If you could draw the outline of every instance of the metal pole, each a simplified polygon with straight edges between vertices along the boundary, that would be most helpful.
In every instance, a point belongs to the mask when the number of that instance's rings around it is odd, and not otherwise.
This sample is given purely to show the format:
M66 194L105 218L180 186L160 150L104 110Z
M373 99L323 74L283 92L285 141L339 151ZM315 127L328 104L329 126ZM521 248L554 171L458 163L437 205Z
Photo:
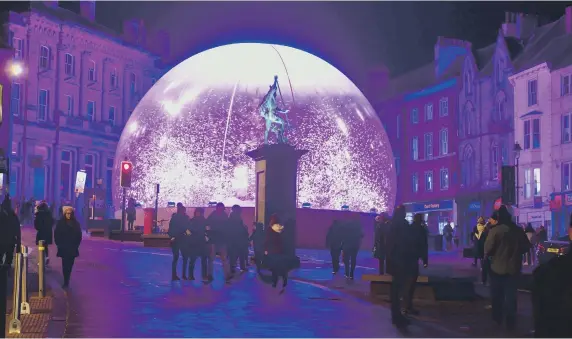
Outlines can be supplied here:
M30 307L28 301L27 284L28 262L28 247L23 245L21 247L22 256L21 283L21 295L22 301L20 306L21 310L20 314L30 314Z
M21 253L17 253L15 257L14 272L13 302L11 318L9 330L9 334L21 334L20 309L20 301L21 275Z
M45 296L45 275L44 277L45 271L45 250L44 241L40 240L38 244L38 250L39 256L38 261L39 265L38 269L39 285L39 289L38 294L39 298L44 298Z
M124 186L122 190L123 195L122 212L121 231L122 235L125 231L126 213L126 189ZM123 236L121 236L121 240L123 243Z
M158 211L158 201L160 188L160 184L156 184L156 195L155 206L155 210L154 222L153 229L157 229Z

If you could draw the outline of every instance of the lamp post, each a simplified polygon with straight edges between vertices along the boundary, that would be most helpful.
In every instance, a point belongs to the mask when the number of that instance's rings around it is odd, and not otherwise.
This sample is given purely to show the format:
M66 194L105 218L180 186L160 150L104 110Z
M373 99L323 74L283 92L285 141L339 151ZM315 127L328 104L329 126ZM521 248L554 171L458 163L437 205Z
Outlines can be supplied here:
M515 200L516 206L518 209L519 203L519 163L520 153L522 149L519 143L515 142L513 150L515 159L516 185L516 195Z

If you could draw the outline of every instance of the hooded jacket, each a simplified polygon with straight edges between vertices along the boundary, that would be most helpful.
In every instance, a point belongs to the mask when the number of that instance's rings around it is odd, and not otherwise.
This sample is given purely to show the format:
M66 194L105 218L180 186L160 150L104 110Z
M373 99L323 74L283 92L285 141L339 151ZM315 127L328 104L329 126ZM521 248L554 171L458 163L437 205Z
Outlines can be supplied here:
M285 227L279 224L273 224L269 230L265 231L265 251L267 251L269 255L284 254L284 246L282 237L282 233L284 228Z

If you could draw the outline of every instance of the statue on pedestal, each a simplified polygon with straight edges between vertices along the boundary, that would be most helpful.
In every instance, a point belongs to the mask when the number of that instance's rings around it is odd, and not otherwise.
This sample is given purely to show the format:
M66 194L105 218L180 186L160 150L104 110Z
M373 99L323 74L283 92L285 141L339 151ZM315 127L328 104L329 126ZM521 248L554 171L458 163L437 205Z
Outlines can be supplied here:
M270 86L269 90L262 100L258 107L259 113L265 120L266 126L264 143L269 145L268 136L271 131L276 135L277 143L282 144L287 144L287 139L285 135L285 131L290 128L287 113L288 115L289 110L278 107L277 97L279 93L282 106L284 103L278 81L278 76L274 76L274 83Z

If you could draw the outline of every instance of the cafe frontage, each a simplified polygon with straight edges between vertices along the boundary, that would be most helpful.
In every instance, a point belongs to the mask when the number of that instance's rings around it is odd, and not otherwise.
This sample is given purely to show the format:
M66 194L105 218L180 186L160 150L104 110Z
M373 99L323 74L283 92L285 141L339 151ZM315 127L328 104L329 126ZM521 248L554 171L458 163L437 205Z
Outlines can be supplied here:
M572 212L572 191L552 193L550 197L550 207L551 227L547 227L547 231L549 239L557 239L568 234L568 228L570 224L570 216Z
M455 207L455 200L442 200L440 201L417 202L404 204L407 212L407 219L411 222L414 215L419 213L423 214L426 223L431 234L441 234L446 223L450 221L454 228L456 224Z

